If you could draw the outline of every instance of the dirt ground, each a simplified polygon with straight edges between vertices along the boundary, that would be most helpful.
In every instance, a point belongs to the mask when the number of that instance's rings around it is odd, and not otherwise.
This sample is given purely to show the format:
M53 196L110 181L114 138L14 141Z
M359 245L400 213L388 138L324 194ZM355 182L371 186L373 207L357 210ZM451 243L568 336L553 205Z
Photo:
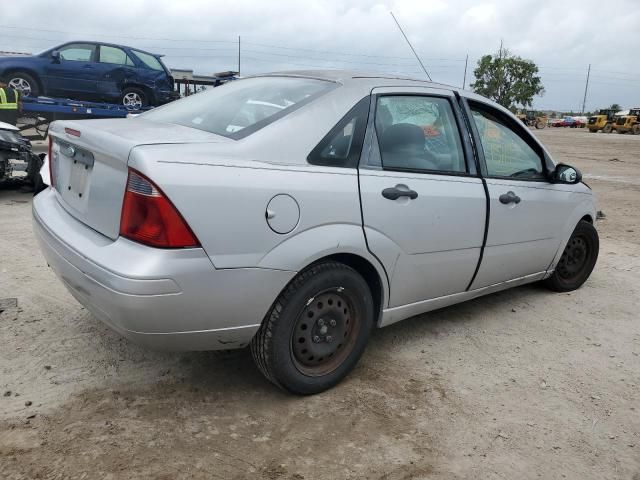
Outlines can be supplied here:
M0 479L126 479L130 478L297 479L562 479L640 479L640 323L637 316L640 297L640 136L591 134L585 130L547 129L536 132L558 160L580 167L596 193L606 217L597 224L601 237L600 257L595 272L582 289L571 294L553 294L535 285L496 294L406 321L376 332L359 366L338 388L306 399L290 396L269 385L253 366L249 352L168 354L149 351L127 342L98 322L73 300L46 265L37 248L30 224L31 195L0 190L0 298L17 297L18 307L0 313Z

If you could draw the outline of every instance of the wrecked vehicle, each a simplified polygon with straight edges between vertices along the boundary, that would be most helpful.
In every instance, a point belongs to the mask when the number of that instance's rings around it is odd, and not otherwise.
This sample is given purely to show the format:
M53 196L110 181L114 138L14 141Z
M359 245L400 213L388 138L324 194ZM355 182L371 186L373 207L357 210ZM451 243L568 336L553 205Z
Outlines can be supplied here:
M20 182L33 189L37 192L42 190L45 186L40 175L40 170L45 154L37 155L33 153L30 141L22 136L18 128L10 124L4 122L0 122L0 183L4 182L13 181ZM17 172L25 172L21 175Z
M100 42L75 41L60 45L33 56L16 56L0 58L0 78L12 88L21 91L24 96L36 97L41 95L74 99L120 103L132 110L138 110L145 107L160 105L179 98L179 94L174 91L174 80L160 56L127 46Z
M553 291L577 290L592 273L599 250L594 196L576 168L554 163L545 148L511 112L481 96L453 87L422 81L336 71L312 71L264 75L238 80L125 120L56 121L50 128L51 187L36 196L33 205L34 229L45 258L73 296L100 320L130 339L157 348L179 350L231 349L250 345L257 366L273 384L298 394L314 394L336 385L354 368L374 327L382 327L416 315L515 286L540 281Z

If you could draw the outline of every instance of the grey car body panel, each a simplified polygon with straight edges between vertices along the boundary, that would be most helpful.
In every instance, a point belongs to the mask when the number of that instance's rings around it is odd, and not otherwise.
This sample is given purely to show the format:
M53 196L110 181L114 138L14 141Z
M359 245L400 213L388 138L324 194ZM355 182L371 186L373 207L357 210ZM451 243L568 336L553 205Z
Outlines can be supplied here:
M566 219L581 202L585 193L580 190L588 190L582 185L565 185L490 178L487 181L491 212L487 240L481 265L471 288L475 289L520 277L535 272L545 271L555 256L561 241ZM504 205L498 201L499 195L512 191L521 198L521 203Z
M53 146L52 154L55 162L55 180L60 202L70 214L113 240L118 236L121 208L124 190L127 179L127 163L131 149L137 145L149 143L190 143L201 142L224 143L231 140L209 133L176 125L160 124L137 118L53 122L48 133L57 141ZM93 153L95 160L82 192L75 192L66 182L70 178L73 162L59 147L59 142L63 142ZM80 132L79 136L67 133L66 128Z
M370 250L383 262L392 286L389 308L414 303L427 298L435 298L464 291L472 278L478 262L484 234L486 210L485 192L481 180L477 177L411 172L384 171L377 168L365 168L370 162L363 157L359 175L364 228ZM372 94L404 94L445 96L454 105L456 100L452 92L439 88L407 86L373 88ZM382 190L389 187L408 188L418 192L418 197L414 200L404 197L391 201L381 195ZM372 156L377 151L373 148L365 153ZM446 278L442 274L443 268L447 270Z
M310 165L305 158L333 126L361 99L376 93L412 93L444 95L455 101L460 96L487 104L514 118L508 111L481 97L443 85L392 77L384 78L349 72L289 72L277 75L323 78L340 86L239 141L191 128L155 122L142 115L134 119L55 122L50 129L53 137L91 151L96 159L82 201L65 195L61 184L38 195L34 202L34 226L45 257L73 295L100 319L133 340L158 348L183 350L233 348L247 345L276 298L298 272L317 260L336 255L356 255L374 267L382 286L380 326L492 292L541 279L551 273L576 223L585 216L595 219L594 197L586 186L486 179L490 204L489 227L484 244L487 203L483 178L474 171L465 176L384 171L380 168L341 168ZM117 236L128 168L135 168L158 185L176 207L201 242L202 248L166 250L147 247ZM381 189L404 184L420 193L416 201L383 199ZM506 189L517 190L523 201L513 208L495 200ZM361 158L375 151L370 121ZM462 134L468 158L472 138L463 125ZM79 130L80 138L65 133L65 127ZM69 178L63 167L56 182ZM288 201L269 203L286 195L297 207Z

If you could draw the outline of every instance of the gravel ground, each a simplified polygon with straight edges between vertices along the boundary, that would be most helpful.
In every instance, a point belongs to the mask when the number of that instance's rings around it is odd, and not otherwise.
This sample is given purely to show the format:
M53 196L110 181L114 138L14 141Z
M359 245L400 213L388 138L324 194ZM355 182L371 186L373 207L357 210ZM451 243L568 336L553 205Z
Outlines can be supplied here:
M78 305L49 270L37 248L30 224L30 195L0 190L0 300L15 296L19 306L6 305L0 316L0 479L37 478L119 478L406 479L480 478L485 479L640 479L640 326L637 313L640 289L640 136L591 134L585 130L547 129L536 132L558 160L580 167L597 194L606 218L597 224L601 237L600 259L590 280L577 292L555 295L536 285L517 288L409 320L376 332L359 366L338 388L309 398L290 397L274 388L254 369L249 352L168 354L148 351L119 338Z

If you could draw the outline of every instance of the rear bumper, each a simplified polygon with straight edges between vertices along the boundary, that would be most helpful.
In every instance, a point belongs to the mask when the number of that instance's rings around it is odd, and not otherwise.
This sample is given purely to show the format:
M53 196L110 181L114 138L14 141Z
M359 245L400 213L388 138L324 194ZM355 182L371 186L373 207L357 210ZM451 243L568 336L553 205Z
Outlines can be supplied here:
M123 238L114 241L85 226L67 213L58 201L56 192L50 188L35 196L33 206L33 226L42 251L49 265L74 297L96 317L124 336L153 348L167 350L209 350L238 348L246 345L256 332L264 316L279 293L296 272L253 268L231 269L215 269L203 249L166 250L147 247Z

